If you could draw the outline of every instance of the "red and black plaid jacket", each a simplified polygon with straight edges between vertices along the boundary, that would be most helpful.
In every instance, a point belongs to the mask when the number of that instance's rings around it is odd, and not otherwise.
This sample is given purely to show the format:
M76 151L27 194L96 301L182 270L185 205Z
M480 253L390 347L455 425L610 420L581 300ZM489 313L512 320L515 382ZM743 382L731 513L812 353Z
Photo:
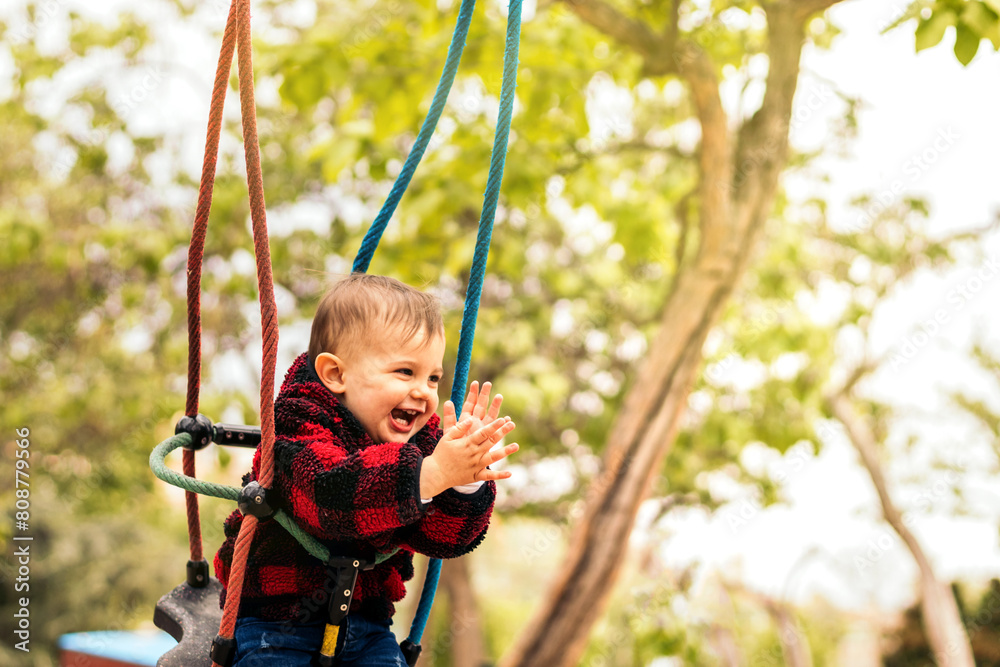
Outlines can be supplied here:
M468 495L449 489L424 506L418 494L422 459L432 453L442 434L436 414L408 443L376 443L366 434L358 421L318 379L306 353L298 357L287 373L276 403L275 477L271 497L278 496L271 505L283 509L305 530L327 545L334 555L357 555L370 558L398 547L399 552L373 569L359 573L350 610L374 620L387 620L394 614L394 604L405 596L404 583L413 577L413 552L436 558L458 557L474 549L485 537L497 489L494 482L486 482L477 492ZM248 557L239 615L304 623L325 618L327 581L324 564L310 554L273 519L259 523ZM225 589L228 584L234 547L243 516L236 510L224 521L225 539L214 560L215 573ZM260 449L244 482L259 477Z

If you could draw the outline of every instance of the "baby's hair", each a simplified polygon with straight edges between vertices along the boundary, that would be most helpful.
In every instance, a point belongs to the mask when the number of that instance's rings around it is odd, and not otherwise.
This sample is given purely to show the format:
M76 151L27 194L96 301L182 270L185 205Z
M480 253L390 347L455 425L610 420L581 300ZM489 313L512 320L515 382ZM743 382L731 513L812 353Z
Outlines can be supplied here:
M439 299L390 277L355 273L337 281L329 288L320 301L312 325L309 354L313 361L322 353L343 354L352 347L380 334L390 327L397 327L404 338L409 338L422 331L429 342L435 335L443 333L443 323Z

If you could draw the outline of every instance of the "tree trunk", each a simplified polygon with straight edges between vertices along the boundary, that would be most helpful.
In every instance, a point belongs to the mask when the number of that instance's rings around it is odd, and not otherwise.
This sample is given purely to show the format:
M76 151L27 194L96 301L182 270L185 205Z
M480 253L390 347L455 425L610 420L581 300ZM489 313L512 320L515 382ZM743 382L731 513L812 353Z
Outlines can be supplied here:
M849 439L856 449L877 490L884 518L898 535L911 553L919 568L919 583L922 595L921 614L935 662L942 667L975 667L972 650L955 598L949 585L938 580L931 564L919 542L910 530L905 520L892 500L878 459L876 437L868 425L856 412L845 395L838 394L827 401L833 415L844 425Z
M452 667L483 667L486 653L484 644L481 612L472 587L468 558L444 560L441 575L441 583L448 597L450 621L448 629L437 639L443 648L450 644L452 657L451 662Z
M700 363L702 346L746 266L749 253L774 205L779 175L787 160L788 130L806 22L813 12L833 4L835 0L804 0L767 3L770 64L762 108L742 126L734 143L719 95L717 67L700 47L677 38L676 30L665 33L623 15L602 0L567 0L568 7L585 21L644 56L647 74L677 74L687 83L701 126L698 197L700 234L694 258L678 267L661 316L661 328L610 432L602 473L589 490L583 516L576 521L567 558L530 622L500 663L505 667L559 667L579 664L593 623L601 616L618 574L639 507L657 477L673 441Z

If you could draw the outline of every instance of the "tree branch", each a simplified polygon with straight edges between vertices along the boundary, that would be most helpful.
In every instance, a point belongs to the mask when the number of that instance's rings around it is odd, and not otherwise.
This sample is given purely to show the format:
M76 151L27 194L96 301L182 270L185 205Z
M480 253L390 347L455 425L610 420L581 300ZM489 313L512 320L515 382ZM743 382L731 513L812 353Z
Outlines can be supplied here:
M676 74L688 83L701 127L701 146L699 152L699 194L701 223L704 228L720 231L716 234L703 235L700 240L703 245L706 239L733 239L734 235L721 231L731 223L729 184L732 179L732 143L727 116L722 106L715 64L704 50L689 41L681 39L671 40L657 34L648 24L627 17L603 0L565 0L567 6L585 22L632 49L644 59L644 74L649 76L671 74Z
M856 412L847 394L839 393L825 397L826 405L835 418L843 424L848 437L858 453L876 489L884 518L901 539L915 560L919 570L923 600L921 605L924 623L934 654L936 664L946 667L975 667L968 636L950 588L938 579L930 562L920 543L908 527L909 523L892 501L878 456L877 439L867 420Z
M664 46L662 37L656 33L644 22L626 17L616 9L602 0L564 0L565 4L582 20L622 44L629 47L646 60L661 58Z
M873 431L856 412L845 394L838 393L827 398L826 405L835 418L843 425L849 440L858 453L865 468L871 478L879 498L883 517L899 535L913 555L922 573L930 568L929 562L920 546L906 524L902 515L889 495L888 486L879 461L877 442Z
M823 11L836 4L844 0L786 0L787 3L792 5L795 9L796 14L802 19L806 19L819 12Z
M681 0L671 0L669 20L664 32L667 47L668 51L673 51L676 45L679 35L679 12Z

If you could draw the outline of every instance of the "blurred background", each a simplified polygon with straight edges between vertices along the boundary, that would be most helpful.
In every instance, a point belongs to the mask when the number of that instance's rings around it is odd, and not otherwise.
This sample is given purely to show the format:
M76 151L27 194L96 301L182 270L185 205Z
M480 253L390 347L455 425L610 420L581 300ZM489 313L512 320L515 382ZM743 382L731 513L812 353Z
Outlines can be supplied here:
M542 0L525 3L517 100L471 374L494 381L519 429L487 542L468 557L446 563L421 662L430 665L1000 665L999 278L997 147L1000 143L1000 4L993 0L854 1ZM183 414L186 385L185 263L200 174L211 86L228 5L224 0L150 0L143 3L10 0L0 8L0 436L4 555L0 572L0 664L57 665L56 640L66 632L148 628L156 599L183 580L187 549L182 493L152 477L147 457ZM344 274L415 138L441 70L459 4L454 0L256 0L252 3L258 123L280 326L279 376L307 345L311 316L325 285ZM454 346L496 122L507 6L486 0L476 9L461 69L435 137L369 268L440 295ZM233 68L207 242L202 302L204 367L201 410L215 421L257 424L261 343L238 98ZM14 539L32 535L30 654L17 650ZM234 486L249 467L250 453L212 446L198 453L199 476ZM17 429L30 429L30 529L15 531ZM202 527L210 561L231 503L202 498ZM405 636L423 567L392 627Z

